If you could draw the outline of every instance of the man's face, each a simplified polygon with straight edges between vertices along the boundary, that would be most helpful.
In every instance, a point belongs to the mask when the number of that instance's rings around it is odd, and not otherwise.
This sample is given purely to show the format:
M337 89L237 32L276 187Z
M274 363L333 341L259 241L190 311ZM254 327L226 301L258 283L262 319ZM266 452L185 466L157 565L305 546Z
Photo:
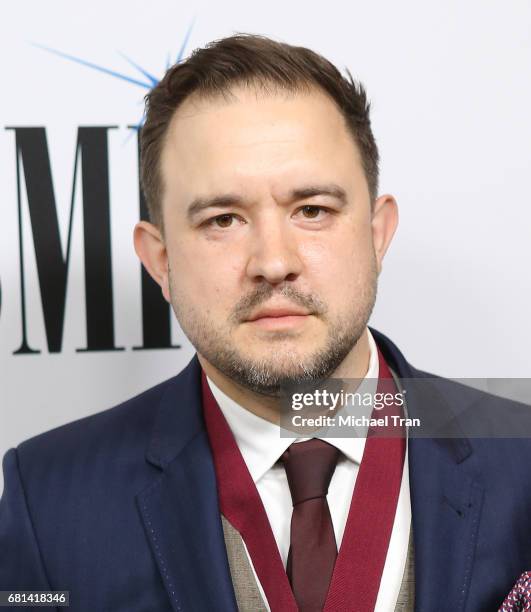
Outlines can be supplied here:
M182 329L202 357L228 377L254 391L271 396L280 396L283 385L329 376L348 355L364 331L375 300L379 260L374 250L369 193L358 150L339 111L330 99L318 90L307 94L261 93L251 89L240 88L233 90L234 99L189 99L178 109L170 125L161 160L164 193L162 205L168 277L161 282L165 296L170 300Z

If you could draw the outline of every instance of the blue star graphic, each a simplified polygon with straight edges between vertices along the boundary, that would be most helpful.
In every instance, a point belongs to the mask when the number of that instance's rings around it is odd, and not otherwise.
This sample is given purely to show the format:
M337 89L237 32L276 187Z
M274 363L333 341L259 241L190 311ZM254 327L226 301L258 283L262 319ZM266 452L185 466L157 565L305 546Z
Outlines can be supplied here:
M141 87L146 90L150 90L161 80L149 72L123 53L118 54L124 59L144 77L144 81L111 69L105 67L75 56L37 43L33 43L34 46L68 60L132 84ZM176 63L181 62L183 58L187 44L193 28L195 20L193 20L188 28L176 58ZM144 117L134 127L138 130L143 125ZM170 67L171 62L169 53L166 62L166 70Z

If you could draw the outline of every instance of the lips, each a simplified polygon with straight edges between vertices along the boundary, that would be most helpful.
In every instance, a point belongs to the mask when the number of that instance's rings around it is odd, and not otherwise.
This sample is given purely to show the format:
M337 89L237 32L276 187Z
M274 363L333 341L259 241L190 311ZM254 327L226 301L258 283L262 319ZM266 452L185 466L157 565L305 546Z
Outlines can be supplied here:
M277 318L295 316L306 316L310 314L307 310L297 308L293 307L270 307L268 308L264 308L258 311L251 316L247 321L256 321L260 319L267 318Z

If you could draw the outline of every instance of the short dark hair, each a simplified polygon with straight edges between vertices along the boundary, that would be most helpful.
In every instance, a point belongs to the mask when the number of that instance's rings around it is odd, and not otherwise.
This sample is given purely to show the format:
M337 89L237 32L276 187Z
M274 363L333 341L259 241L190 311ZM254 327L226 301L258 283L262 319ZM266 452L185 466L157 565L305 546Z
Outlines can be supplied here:
M369 115L370 107L363 84L355 81L347 69L348 79L328 60L308 48L295 46L275 41L263 36L246 34L238 34L209 43L204 47L195 50L186 60L171 67L160 82L146 95L146 110L145 123L141 130L141 181L151 220L155 224L162 228L161 201L163 186L160 168L161 155L170 122L175 112L188 96L195 94L208 97L229 94L232 87L240 85L260 87L267 91L271 88L294 92L310 89L315 86L328 94L338 106L359 149L372 203L377 198L379 153L371 128Z

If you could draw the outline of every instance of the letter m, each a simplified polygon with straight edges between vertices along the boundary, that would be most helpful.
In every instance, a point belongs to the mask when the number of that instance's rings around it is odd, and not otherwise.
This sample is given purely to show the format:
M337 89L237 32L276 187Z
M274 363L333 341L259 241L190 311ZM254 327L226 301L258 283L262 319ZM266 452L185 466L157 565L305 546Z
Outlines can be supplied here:
M107 132L111 127L79 127L77 137L65 256L62 247L45 127L7 127L15 132L21 290L22 342L15 354L41 352L29 347L27 340L26 299L24 284L24 253L22 215L22 183L25 183L31 228L48 350L52 353L60 352L62 345L76 183L79 165L81 167L83 212L87 345L82 351L122 350L115 347L111 263L110 205Z

